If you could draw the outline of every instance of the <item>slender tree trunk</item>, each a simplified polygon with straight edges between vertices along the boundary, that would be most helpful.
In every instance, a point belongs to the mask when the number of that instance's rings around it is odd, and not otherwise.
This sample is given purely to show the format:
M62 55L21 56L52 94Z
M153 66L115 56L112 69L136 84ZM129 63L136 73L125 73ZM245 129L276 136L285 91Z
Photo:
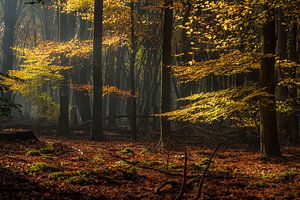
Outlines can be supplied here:
M134 11L135 7L134 4L136 4L132 1L130 2L131 16L131 46L130 65L130 76L129 74L130 79L131 95L132 95L131 100L131 106L130 111L131 109L130 123L130 127L132 134L132 139L135 140L137 139L137 135L136 118L136 108L137 110L136 103L136 93L135 74L135 68L136 56L137 46L135 32L135 15Z
M94 14L94 27L93 50L93 95L92 116L91 139L97 140L102 139L103 139L104 134L103 136L102 111L102 39L103 9L103 0L95 0L94 9L95 7Z
M173 26L173 0L165 0L164 16L163 29L163 38L162 55L161 78L161 111L162 113L169 112L171 109L171 72L170 65L172 64L171 55L172 32ZM171 122L164 118L161 118L161 131L160 142L161 146L165 146L165 143L169 142L171 134Z
M31 17L32 23L33 39L33 43L35 47L37 46L37 42L38 38L37 37L36 22L36 15L34 7L32 5L31 10Z
M181 44L181 52L179 53L183 53L183 56L179 58L182 63L184 65L193 59L191 55L189 53L191 50L191 46L189 38L187 36L187 30L185 29L183 29L181 35L181 39L182 43ZM192 92L195 85L195 83L194 82L191 82L187 83L180 83L179 87L180 91L180 98L186 97L190 95L191 95ZM192 5L191 2L187 1L185 4L185 11L182 23L183 27L189 20L189 18L191 14ZM187 105L188 101L179 101L177 107L179 107Z
M64 69L61 73L63 77L63 79L60 84L59 87L59 97L60 107L59 112L58 133L60 135L68 135L69 131L69 101L70 97L69 90L69 72L65 70ZM67 19L67 14L63 13L60 10L58 14L59 16L59 42L63 42L67 41L68 32L67 31L67 24L68 26ZM66 63L65 59L62 63Z
M299 28L298 27L297 23L296 22L291 25L291 26L289 42L289 54L288 56L290 60L294 62L299 64L299 55L297 52L297 36ZM296 106L294 102L294 110L292 114L291 115L290 127L291 137L291 141L294 143L299 142L299 108L299 102ZM290 90L290 97L297 101L297 89L296 87ZM293 67L295 68L290 69L290 74L291 78L296 79L297 79L297 67Z
M51 40L54 38L50 36L52 35L51 33L51 28L49 28L53 25L50 21L51 17L51 12L48 7L49 6L51 5L51 1L49 0L45 0L44 3L44 5L42 7L42 16L41 18L43 26L43 31L42 29L43 35L43 39L46 40Z
M288 50L287 45L287 38L288 36L286 31L286 27L284 23L284 16L283 12L281 8L279 8L277 12L277 39L278 37L277 44L276 52L277 58L278 56L280 60L286 60L288 56L287 51ZM288 135L289 129L289 117L287 117L285 113L277 113L278 131L279 138L283 141L287 141L289 134ZM285 101L288 97L288 89L286 86L278 85L276 89L277 99L283 101ZM279 81L283 80L285 79L286 69L280 68L281 67L280 65L277 72L278 80Z
M90 97L88 91L85 90L83 91L74 90L73 93L75 101L76 105L77 104L82 123L84 123L90 120L91 120L91 114ZM85 59L81 60L82 65L77 66L73 71L72 81L76 84L83 85L89 84L89 77L91 68L91 64L90 60L83 58ZM87 23L79 17L77 17L76 31L74 31L75 36L73 36L77 39L83 40L87 39L85 32L86 32L86 27Z
M260 82L261 86L265 91L268 95L261 97L259 106L260 110L260 123L261 145L261 149L264 156L281 156L277 133L277 127L275 105L275 55L276 43L275 26L274 9L266 8L268 16L267 20L263 26L263 50L262 48L263 57L261 61L261 67Z

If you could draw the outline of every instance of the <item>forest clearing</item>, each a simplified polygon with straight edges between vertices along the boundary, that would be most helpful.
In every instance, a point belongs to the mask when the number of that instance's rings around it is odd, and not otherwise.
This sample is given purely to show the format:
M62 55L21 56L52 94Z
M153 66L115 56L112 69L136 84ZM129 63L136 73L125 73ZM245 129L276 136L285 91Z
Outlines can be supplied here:
M47 199L150 199L172 199L176 200L191 199L250 199L264 200L271 199L300 199L300 0L72 0L0 0L0 200Z

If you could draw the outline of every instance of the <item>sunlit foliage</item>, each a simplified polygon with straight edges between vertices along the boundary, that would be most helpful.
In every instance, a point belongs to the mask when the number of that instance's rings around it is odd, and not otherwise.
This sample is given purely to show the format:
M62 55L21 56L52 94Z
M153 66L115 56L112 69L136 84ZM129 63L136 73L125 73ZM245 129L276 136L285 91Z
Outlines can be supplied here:
M118 35L121 37L125 37L129 32L130 13L129 2L131 1L125 0L111 0L107 1L104 1L104 13L103 17L104 17L103 23L104 25L104 29L107 34L114 35ZM65 12L71 13L75 13L79 16L83 18L84 20L93 21L94 0L69 0L64 4L62 5Z
M250 85L252 86L231 88L219 91L196 94L185 98L179 99L179 101L187 101L190 103L186 106L185 106L178 110L168 113L161 114L171 120L179 121L183 121L193 123L204 123L211 124L218 121L222 121L227 120L231 126L236 127L252 127L257 128L259 120L258 119L259 110L258 107L258 99L268 94L263 89L259 89L256 85ZM290 100L285 102L281 101L277 101L277 110L281 112L285 112L287 113L292 111L291 103Z
M293 19L294 12L299 9L299 5L295 5L295 1L270 1L254 0L232 1L223 0L221 1L194 1L186 2L186 4L190 3L191 9L191 14L186 23L178 25L177 28L185 30L189 41L191 59L182 65L178 66L172 66L174 76L180 78L182 83L201 80L210 76L229 77L239 74L246 74L260 69L260 61L263 55L259 53L261 48L260 32L263 25L267 19L264 9L265 3L270 4L271 8L283 8L287 18ZM249 83L244 83L244 85L239 87L233 85L226 89L192 95L179 100L187 102L187 105L173 112L162 114L170 120L176 120L194 123L206 123L210 124L219 121L228 121L232 126L245 127L258 127L258 100L267 94L257 85L249 85ZM292 106L293 99L289 98L285 101L277 101L277 110L280 112L289 113L293 111ZM294 61L276 59L276 63L277 69L294 68L298 66ZM299 86L298 81L294 79L285 79L278 81L280 85L288 86L291 90ZM184 16L178 15L177 20L183 20ZM290 20L287 24L291 23L296 21ZM180 51L177 56L182 56ZM264 55L265 56L274 56L272 55Z

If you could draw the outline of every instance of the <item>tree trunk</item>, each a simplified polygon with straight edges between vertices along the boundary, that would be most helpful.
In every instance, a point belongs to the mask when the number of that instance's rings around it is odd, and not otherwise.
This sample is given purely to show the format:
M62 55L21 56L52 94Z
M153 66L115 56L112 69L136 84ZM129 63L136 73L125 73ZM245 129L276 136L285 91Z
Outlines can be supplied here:
M136 93L135 74L135 69L136 55L137 49L135 31L135 19L134 8L135 8L134 4L136 4L132 1L130 2L131 16L131 46L130 65L130 76L129 74L130 80L130 85L132 98L131 96L130 111L131 111L130 120L130 127L132 134L132 139L135 140L137 139L137 135L136 118Z
M179 57L180 61L183 65L185 65L194 58L188 53L191 51L191 47L190 40L187 36L187 29L183 28L185 29L182 29L181 38L182 43L181 44L181 52L179 53L183 53L183 56ZM195 86L195 82L189 82L187 83L180 83L179 87L180 91L180 98L186 97L190 95L193 91L193 89ZM183 27L189 20L189 18L191 14L192 5L191 2L187 1L185 4L185 11L182 23ZM184 106L188 104L188 101L179 101L177 106L178 108L182 106Z
M4 6L3 4L4 14L4 33L2 47L3 56L2 71L3 73L7 73L8 70L13 69L14 53L12 49L15 39L15 28L17 17L17 0L4 0Z
M290 37L289 42L289 54L288 56L290 60L299 64L299 55L297 52L297 42L298 27L296 22L291 25ZM299 103L296 104L296 106L294 102L294 110L291 116L290 124L291 140L294 144L295 143L299 142ZM297 67L293 67L295 68L290 69L290 77L296 80L297 78ZM297 101L297 87L293 88L292 88L289 95L295 100Z
M277 133L277 127L275 105L275 55L276 43L275 26L274 9L266 8L268 16L267 20L263 26L263 33L262 37L263 41L263 50L262 48L263 57L261 61L261 67L260 82L261 86L267 94L261 97L259 105L260 111L260 124L261 144L261 148L263 155L267 157L272 156L281 156Z
M172 40L173 18L173 0L165 0L164 16L163 29L163 36L162 55L161 78L161 111L162 113L169 112L171 109L171 71L170 66L172 61L171 60L171 46ZM165 143L169 142L169 141L171 134L171 122L166 119L162 117L161 120L161 129L160 142L161 146L165 146Z
M77 104L82 123L84 123L90 120L91 120L91 112L90 99L89 92L85 90L82 91L74 90L73 93L75 101L76 105ZM73 71L73 74L72 79L73 83L80 85L85 85L89 84L89 77L91 68L91 64L90 60L84 58L84 59L81 60L82 65L78 65ZM85 33L87 28L87 22L80 18L82 17L77 17L76 31L74 31L75 36L74 37L81 40L86 40L87 38Z
M102 139L103 139L104 134L103 136L102 113L102 39L103 9L103 0L95 0L94 13L94 27L93 50L93 97L92 116L91 139L97 140Z
M69 131L69 80L69 72L63 70L61 73L63 77L63 79L59 86L59 99L60 107L59 112L58 133L60 135L68 135ZM63 42L67 41L68 33L67 24L68 26L67 19L68 19L67 14L63 13L59 10L59 41ZM67 61L62 61L63 64Z
M283 12L281 8L278 9L277 20L277 39L278 37L277 44L276 52L277 58L278 56L280 60L286 60L288 56L287 53L287 36L286 27L284 23L284 16ZM288 139L289 126L288 121L289 123L289 117L287 117L285 113L279 113L281 112L277 113L278 130L278 134L281 141L281 142L285 141L286 143L286 139ZM286 86L278 85L276 89L277 89L276 94L278 96L275 98L281 101L285 101L288 97L288 89ZM280 68L280 66L279 66L277 75L278 77L278 81L284 80L286 77L284 76L286 72L286 69Z

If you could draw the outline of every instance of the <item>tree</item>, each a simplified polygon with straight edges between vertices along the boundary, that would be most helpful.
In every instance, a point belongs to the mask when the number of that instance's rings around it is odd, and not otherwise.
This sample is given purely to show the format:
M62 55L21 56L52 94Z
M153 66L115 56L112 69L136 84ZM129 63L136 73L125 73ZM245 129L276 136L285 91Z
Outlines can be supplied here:
M171 57L171 50L172 52L171 45L172 41L173 19L173 0L165 0L164 16L163 27L163 36L162 55L161 78L161 111L162 113L169 112L171 109L171 70L170 65L172 64ZM160 142L161 146L164 146L169 141L171 133L171 122L166 119L167 118L161 117L161 129Z
M95 0L94 5L94 27L93 50L93 88L92 117L91 138L95 140L102 139L103 139L102 114L102 39L103 9L103 0Z
M136 140L137 138L136 116L136 96L135 71L135 67L136 57L137 47L135 31L135 12L134 14L135 6L135 2L132 0L131 0L130 4L131 16L131 46L130 65L130 77L131 95L132 95L131 100L131 110L130 125L132 133L132 136L133 140Z
M13 47L15 39L15 29L17 17L17 0L4 0L4 6L3 4L4 14L4 32L2 48L3 54L2 72L5 73L13 67L14 58Z
M59 96L60 108L59 115L58 130L58 134L60 134L67 135L69 131L69 100L70 96L69 91L69 74L67 70L65 70L61 72L63 76L63 80L61 82L59 86ZM68 37L68 32L67 24L68 26L67 19L67 14L61 12L63 11L59 9L58 18L59 16L59 41L62 42L66 42ZM60 62L65 63L66 61L67 60L63 60Z
M275 10L267 6L265 8L267 15L266 21L263 26L262 35L262 55L261 63L260 84L267 94L261 97L259 106L260 110L260 123L261 145L261 149L264 156L281 156L277 133L277 128L275 104L275 56L276 46L275 23Z

